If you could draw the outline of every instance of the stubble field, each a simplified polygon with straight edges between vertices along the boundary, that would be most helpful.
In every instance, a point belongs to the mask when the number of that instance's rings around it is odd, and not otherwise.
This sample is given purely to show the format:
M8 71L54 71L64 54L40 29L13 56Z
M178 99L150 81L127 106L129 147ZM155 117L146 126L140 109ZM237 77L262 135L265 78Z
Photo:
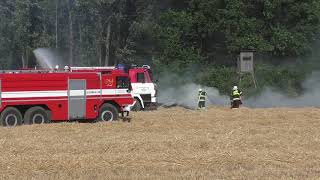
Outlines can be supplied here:
M0 179L6 179L144 179L316 179L320 177L320 109L314 108L308 108L292 109L288 108L272 109L246 109L233 110L223 107L211 107L206 111L196 111L179 108L161 109L157 111L132 113L130 122L98 123L61 123L46 125L23 126L10 129L0 127Z

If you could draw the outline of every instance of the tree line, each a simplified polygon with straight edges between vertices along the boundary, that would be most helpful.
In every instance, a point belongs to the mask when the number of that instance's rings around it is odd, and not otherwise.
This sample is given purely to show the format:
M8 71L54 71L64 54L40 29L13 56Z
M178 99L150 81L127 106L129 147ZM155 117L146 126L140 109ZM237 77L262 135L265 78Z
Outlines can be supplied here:
M182 69L193 63L197 63L221 65L229 65L230 58L224 58L236 55L243 49L254 49L257 53L280 58L289 57L293 58L310 55L314 44L319 39L320 25L320 1L316 0L193 0L167 0L161 1L147 0L13 0L1 0L0 5L0 64L1 68L23 67L35 65L33 50L40 47L53 48L61 52L71 65L113 65L120 62L125 63L152 63L167 66L173 66Z
M138 44L149 39L142 37L147 35L141 31L149 29L148 24L143 22L153 22L161 6L158 2L137 0L31 0L2 0L0 3L0 58L2 67L9 67L18 64L22 66L26 66L34 64L33 50L40 47L53 48L63 54L70 64L103 65L113 65L121 60L126 61L132 61L135 54L143 54L146 50ZM139 48L143 50L135 52Z

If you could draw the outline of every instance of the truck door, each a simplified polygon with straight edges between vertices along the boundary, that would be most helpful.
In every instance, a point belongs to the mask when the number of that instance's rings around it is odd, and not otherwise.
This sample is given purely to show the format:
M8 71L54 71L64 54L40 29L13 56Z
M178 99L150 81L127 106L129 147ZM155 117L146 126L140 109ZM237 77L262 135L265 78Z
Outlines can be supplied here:
M68 100L68 112L69 120L81 119L85 119L86 115L86 80L69 80Z
M136 76L137 82L134 86L135 86L135 93L140 94L140 95L144 102L145 103L151 102L151 96L152 92L151 92L153 88L152 87L153 84L152 84L147 71L145 70L141 72L137 72Z

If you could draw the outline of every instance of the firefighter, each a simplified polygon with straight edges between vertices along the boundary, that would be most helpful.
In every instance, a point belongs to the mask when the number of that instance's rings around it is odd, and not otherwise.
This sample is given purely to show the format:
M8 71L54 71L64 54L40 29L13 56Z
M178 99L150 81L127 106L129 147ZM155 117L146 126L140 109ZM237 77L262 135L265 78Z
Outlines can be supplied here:
M206 92L201 89L199 89L198 96L198 110L203 109L205 109L206 103L206 96L207 96Z
M235 86L234 86L231 93L230 98L231 102L231 106L232 110L234 108L239 108L242 103L241 99L242 93L242 91L237 88L239 87Z

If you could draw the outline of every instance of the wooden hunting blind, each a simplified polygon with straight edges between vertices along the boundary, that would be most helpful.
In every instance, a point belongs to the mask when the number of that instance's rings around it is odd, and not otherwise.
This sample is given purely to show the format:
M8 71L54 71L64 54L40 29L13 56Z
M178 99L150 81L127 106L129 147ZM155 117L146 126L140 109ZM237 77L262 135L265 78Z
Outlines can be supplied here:
M238 68L239 72L249 73L253 73L254 71L254 65L253 61L254 59L254 55L252 51L251 52L249 51L242 51L240 54L240 55L238 59Z
M237 64L239 75L239 83L241 83L241 80L243 75L248 73L251 74L253 83L254 83L255 88L257 88L257 84L254 73L254 52L249 50L250 51L248 51L244 50L246 51L241 51L239 56L237 60Z

